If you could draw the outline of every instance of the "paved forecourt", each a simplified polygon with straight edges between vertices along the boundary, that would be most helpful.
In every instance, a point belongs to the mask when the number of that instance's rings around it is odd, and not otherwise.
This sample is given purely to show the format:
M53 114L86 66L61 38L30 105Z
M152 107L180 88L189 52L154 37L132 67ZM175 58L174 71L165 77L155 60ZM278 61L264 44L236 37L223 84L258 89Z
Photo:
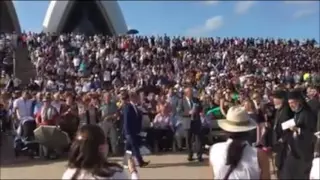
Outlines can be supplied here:
M141 179L212 179L212 175L207 160L207 156L204 163L192 162L187 162L186 155L184 154L166 154L164 155L154 155L146 156L145 159L151 161L151 164L145 168L139 169ZM1 149L1 156L0 179L60 179L65 169L66 165L66 161L64 160L51 161L45 160L31 160L26 157L13 158L13 152L12 147L4 144L10 144L8 141L4 140ZM112 161L121 161L121 158L111 158Z
M147 168L139 169L140 177L144 179L210 179L210 172L208 167L206 163L198 164L200 163L187 163L186 160L185 155L160 155L158 156L152 156L146 157L146 160L150 160L151 164ZM25 158L19 158L16 162L8 163L1 165L1 169L0 179L60 179L65 169L66 161L51 161L37 160L31 161Z

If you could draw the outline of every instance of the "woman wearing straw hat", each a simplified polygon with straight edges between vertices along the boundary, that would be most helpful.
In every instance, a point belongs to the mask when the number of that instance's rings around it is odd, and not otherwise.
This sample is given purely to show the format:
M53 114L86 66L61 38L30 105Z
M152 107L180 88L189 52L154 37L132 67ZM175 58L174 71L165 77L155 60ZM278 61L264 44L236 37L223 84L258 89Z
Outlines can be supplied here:
M217 143L211 147L209 157L214 179L225 179L223 180L232 179L270 179L270 171L269 162L267 154L263 151L249 145L247 141L248 136L250 131L256 128L257 124L252 120L250 118L243 107L239 106L234 106L229 109L225 119L221 120L218 120L218 124L222 129L228 133L229 139L225 142Z

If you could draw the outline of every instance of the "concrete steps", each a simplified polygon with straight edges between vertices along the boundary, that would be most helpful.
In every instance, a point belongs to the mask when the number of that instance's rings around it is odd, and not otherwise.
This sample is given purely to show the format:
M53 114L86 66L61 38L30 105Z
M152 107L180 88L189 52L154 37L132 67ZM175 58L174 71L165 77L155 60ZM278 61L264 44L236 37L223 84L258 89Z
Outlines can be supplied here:
M28 58L29 53L27 47L22 46L18 46L15 51L14 69L14 73L16 77L22 81L22 85L25 85L29 83L30 78L34 78L36 75L36 70L34 66L30 60Z

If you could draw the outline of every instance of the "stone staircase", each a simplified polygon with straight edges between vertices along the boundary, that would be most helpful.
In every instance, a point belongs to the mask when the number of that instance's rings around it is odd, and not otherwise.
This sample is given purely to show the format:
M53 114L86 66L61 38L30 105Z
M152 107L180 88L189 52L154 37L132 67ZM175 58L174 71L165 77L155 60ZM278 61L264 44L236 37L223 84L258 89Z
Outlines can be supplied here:
M22 46L18 46L15 51L14 71L15 76L19 79L21 80L22 85L25 85L29 83L30 78L34 78L36 75L36 70L34 66L30 60L28 59L28 55L29 53L27 47Z

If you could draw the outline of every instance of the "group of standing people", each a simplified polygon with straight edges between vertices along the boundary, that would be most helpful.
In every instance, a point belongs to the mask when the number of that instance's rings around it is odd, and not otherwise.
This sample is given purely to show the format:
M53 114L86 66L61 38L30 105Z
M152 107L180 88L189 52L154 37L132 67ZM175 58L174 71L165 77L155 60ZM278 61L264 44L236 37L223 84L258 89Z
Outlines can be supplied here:
M270 161L270 150L275 153L275 164L277 168L277 175L279 179L297 178L302 179L308 179L312 165L312 161L317 151L315 132L319 130L319 110L320 105L318 89L311 85L304 92L300 89L289 90L281 89L276 90L270 95L268 103L261 101L261 97L254 92L250 98L239 96L237 100L231 101L226 97L215 104L214 97L210 108L220 107L224 109L220 111L221 118L216 118L220 113L206 113L205 109L208 104L201 98L191 86L183 89L183 95L178 97L177 89L169 89L165 96L158 96L155 108L154 120L149 121L149 127L153 127L155 137L154 141L160 141L161 137L169 131L184 134L183 136L186 140L186 147L188 151L187 160L193 161L194 150L196 153L196 157L199 162L203 161L204 140L206 136L203 132L207 124L217 123L220 128L226 132L227 141L223 143L215 143L210 150L210 161L212 165L215 179L219 179L228 174L229 178L265 178L270 176L269 170L262 164ZM117 95L107 92L99 94L95 93L83 94L80 99L67 91L65 94L36 93L31 97L29 91L24 91L20 97L15 94L11 98L6 97L6 93L2 94L2 101L4 110L12 104L12 110L17 119L25 119L22 117L34 116L38 125L47 125L58 126L64 131L76 142L76 133L80 126L95 125L100 127L106 143L111 145L111 152L119 152L116 145L119 134L123 134L124 150L131 152L132 157L136 157L139 167L148 166L148 161L143 160L139 148L141 144L141 132L145 131L144 126L145 120L144 115L150 113L152 109L147 110L143 108L154 103L152 98L141 98L137 92L122 89ZM292 119L295 123L285 130L283 124ZM117 131L117 122L122 131ZM253 169L249 168L245 163L251 164ZM236 122L241 120L249 122ZM232 167L226 172L228 166ZM237 163L232 158L238 159ZM250 173L243 174L246 170ZM231 130L230 125L235 126ZM104 151L106 156L108 151Z
M319 129L319 110L319 95L313 96L307 101L300 90L295 89L290 91L278 90L273 93L272 97L275 110L274 120L268 125L271 129L272 141L272 150L275 154L275 164L277 171L277 179L309 179L310 176L313 180L319 178L319 164L318 160L319 142L315 134ZM219 120L218 123L221 128L228 132L229 139L226 142L214 144L211 148L210 153L210 162L212 166L215 179L270 179L270 161L273 157L272 153L260 148L257 149L247 143L250 132L258 127L247 112L245 112L245 108L231 107L228 112L225 120ZM292 120L293 124L285 128L284 123L287 123Z

